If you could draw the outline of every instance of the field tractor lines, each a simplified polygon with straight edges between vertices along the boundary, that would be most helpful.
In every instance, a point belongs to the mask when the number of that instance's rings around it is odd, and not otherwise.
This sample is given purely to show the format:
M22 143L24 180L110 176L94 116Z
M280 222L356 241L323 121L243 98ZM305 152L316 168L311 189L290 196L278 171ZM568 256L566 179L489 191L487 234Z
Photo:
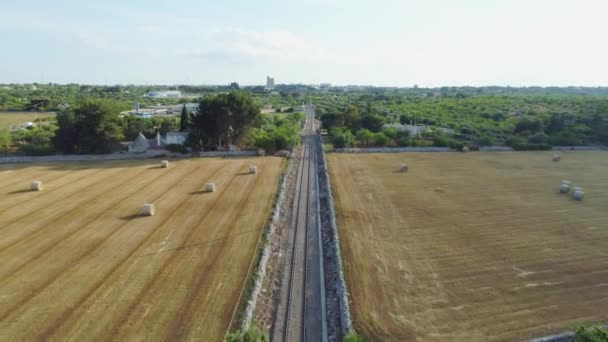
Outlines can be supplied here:
M129 199L135 194L164 176L167 172L157 173L150 173L144 178L140 178L135 182L131 182L133 178L139 177L140 172L125 180L118 178L119 183L108 190L102 181L100 185L103 192L99 194L93 193L92 198L79 203L73 208L58 215L50 221L45 222L41 220L33 221L45 226L0 248L0 255L7 254L6 250L13 246L20 248L28 253L14 262L22 263L16 269L4 270L6 274L14 275L23 267L29 263L38 259L57 245L66 241L77 233L84 231L109 211L113 210ZM37 237L44 231L50 227L55 228L52 237L43 236L36 240L32 238ZM25 226L35 228L36 223ZM19 222L18 228L25 223ZM28 258L30 252L35 254ZM131 187L125 187L128 183Z
M155 274L162 274L162 269L155 272L142 269L143 268L158 268L158 259L154 262L142 265L137 263L145 261L135 257L143 251L153 246L158 246L158 243L153 242L154 237L168 236L166 230L171 229L177 229L178 233L171 236L173 238L177 238L183 232L189 232L188 225L180 225L176 227L175 221L182 217L188 217L188 213L189 209L193 209L201 204L196 198L201 196L197 191L193 192L189 191L187 196L180 202L167 218L163 220L156 230L131 250L131 252L117 264L94 286L77 300L75 307L79 307L100 291L104 284L113 284L110 289L116 289L115 285L119 282L115 279L115 275L123 276L128 276L128 283L140 284L140 281L135 277L142 276L151 276ZM69 308L39 336L42 338L53 335L69 318L74 316L75 311ZM212 180L217 180L216 184L223 186L223 182L224 175L218 180L218 173L221 172L230 177L230 183L235 177L232 169L228 172L222 168L223 164L210 175L197 175L197 178L202 178L206 182ZM111 317L115 322L114 327L120 326L124 321L124 317L117 313ZM125 296L132 287L127 287L124 293L114 295L120 297ZM114 336L114 331L103 331L104 336ZM126 272L120 272L121 270L131 268L134 265L133 269ZM201 188L204 183L194 188ZM199 218L197 215L192 218ZM87 334L91 334L90 330Z
M201 221L213 210L214 206L224 195L237 177L236 173L245 165L240 163L236 168L222 169L222 175L218 178L217 174L212 175L208 180L215 180L219 194L200 194L192 191L186 198L192 205L181 204L173 214L173 220L169 220L155 234L158 241L147 241L134 251L134 258L126 259L124 263L120 265L122 272L112 272L119 279L112 279L106 276L107 284L114 284L113 286L103 286L90 292L81 302L85 302L91 298L94 292L98 292L97 296L109 299L126 297L130 304L121 311L114 314L111 318L113 322L111 330L102 332L106 336L115 338L122 325L126 323L135 308L143 303L142 298L144 298L154 284L158 283L161 277L168 272L168 267L172 259L180 255L178 248L183 248L193 233L199 226ZM180 246L174 249L159 251L159 247L168 235ZM113 293L116 289L115 284L125 284L122 293ZM147 249L156 251L152 257L145 257ZM172 222L185 218L185 222L178 225ZM195 215L188 214L193 211L201 210ZM140 273L133 273L139 269Z
M211 258L201 258L204 262L201 272L195 272L195 279L186 296L183 302L185 303L175 316L167 331L169 333L164 337L168 340L179 340L188 339L188 336L184 336L184 322L194 321L195 314L196 310L195 306L199 305L202 301L200 297L205 296L207 292L202 287L207 284L205 281L212 273L218 265L217 260L224 256L225 247L228 243L228 239L222 239L214 247L214 251ZM257 184L264 174L263 168L258 175L255 175L253 183L246 188L246 195L241 197L234 212L242 213L245 206L249 201ZM215 226L219 227L224 226L229 227L232 231L239 216L237 215L222 215L219 222L207 222L203 219L202 225L207 224L212 227ZM215 231L211 236L212 239L216 239L221 231ZM193 266L196 260L191 252L191 259ZM188 264L188 258L181 263ZM248 178L252 176L241 176Z
M119 229L129 224L132 220L123 220L121 224L111 230L109 234L101 237L101 239L93 241L93 244L83 251L83 253L79 255L70 255L73 259L67 264L62 266L55 272L51 275L44 272L40 273L45 277L43 283L37 286L34 285L27 293L22 293L25 295L21 299L16 301L15 305L7 309L0 312L0 321L5 319L16 310L24 306L35 297L50 285L54 283L60 276L68 271L68 269L77 267L80 264L84 263L85 259L99 248L114 235L122 229ZM153 194L155 193L153 202L158 202L162 197L167 195L170 190L180 183L183 179L179 177L167 187L162 187L160 191L156 191L161 187L152 187L148 186L147 188L153 190ZM196 167L196 171L203 167L203 165ZM172 207L178 207L180 203ZM35 277L29 276L30 279ZM19 284L14 285L19 286Z
M33 168L22 170L10 170L0 171L0 193L11 188L17 184L21 184L27 186L29 183L29 181L36 180L41 180L44 182L48 182L61 177L64 176L61 172L54 172L49 170L42 167Z
M124 186L140 176L144 171L137 173L132 176L125 179L118 177L113 173L108 176L101 179L95 184L89 187L87 191L80 193L81 197L72 199L73 196L64 197L63 200L71 200L67 205L62 202L57 202L33 213L17 209L15 213L21 215L6 221L0 220L4 228L0 231L4 234L0 240L0 253L20 242L34 236L38 235L50 227L49 223L56 223L62 220L67 221L68 224L73 221L73 216L69 215L76 212L80 212L90 204L96 207L101 206L104 204L100 199L107 195L113 198L117 197L116 189L125 191ZM144 181L142 187L146 186L149 179L154 174L150 174L145 178L140 178L139 181ZM153 181L161 177L164 173L153 178ZM106 179L111 179L107 182L106 183ZM66 226L61 225L62 228Z
M69 175L73 175L80 172L90 169L87 163L73 163L71 164L51 164L44 166L25 167L25 165L17 169L10 169L2 171L2 168L6 168L11 167L6 165L0 165L0 192L17 184L22 183L27 186L32 179L41 180L45 182L53 182ZM61 165L55 169L49 170L49 167L57 166ZM109 166L99 166L104 169ZM68 170L71 172L63 172Z
M88 186L97 181L95 175L105 170L93 169L76 173L80 176L74 179L74 175L67 173L55 180L46 183L42 179L45 190L41 192L31 191L29 188L30 184L29 180L25 182L16 190L12 192L0 202L1 209L0 212L2 215L9 210L19 207L28 202L28 207L33 208L34 202L43 202L43 200L50 197L57 198L64 198L80 194ZM45 207L41 205L35 209L44 208ZM17 195L20 201L15 200ZM12 205L4 205L9 203Z
M223 338L231 322L271 206L283 160L275 157L182 159L172 161L169 168L151 167L150 161L92 162L82 171L67 167L75 164L16 166L13 171L34 174L45 170L53 176L69 174L75 183L64 186L72 189L32 198L0 216L0 227L7 221L14 221L0 236L0 340L155 340L176 337L193 340L218 341ZM85 181L76 179L95 169L103 169L84 189ZM157 212L149 217L139 213L144 203L154 203ZM20 196L0 191L0 201ZM216 192L204 191L207 182L216 184ZM247 165L257 165L257 173L247 173ZM76 188L83 188L80 196L68 196Z
M591 324L605 322L608 317L600 304L608 300L605 289L608 284L608 254L605 250L608 194L606 151L565 153L560 164L551 161L551 154L546 152L455 154L419 154L329 155L329 160L334 189L346 277L352 297L355 328L371 341L398 340L441 341L445 340L498 341L524 340L569 329L584 323ZM587 192L583 201L576 201L566 194L560 194L558 186L563 179L586 188ZM396 172L397 166L405 160L411 166L407 173Z

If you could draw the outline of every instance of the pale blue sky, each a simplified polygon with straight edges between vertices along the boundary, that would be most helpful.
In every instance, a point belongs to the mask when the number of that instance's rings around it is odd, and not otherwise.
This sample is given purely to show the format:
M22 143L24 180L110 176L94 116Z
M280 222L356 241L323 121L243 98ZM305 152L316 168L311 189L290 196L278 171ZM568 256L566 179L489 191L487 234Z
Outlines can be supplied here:
M378 0L374 1L340 0L284 1L128 0L87 1L83 0L24 1L2 0L0 4L0 83L17 82L176 84L224 84L234 81L244 84L263 84L267 75L275 76L277 83L303 83L364 84L397 86L490 85L567 85L608 86L608 0Z

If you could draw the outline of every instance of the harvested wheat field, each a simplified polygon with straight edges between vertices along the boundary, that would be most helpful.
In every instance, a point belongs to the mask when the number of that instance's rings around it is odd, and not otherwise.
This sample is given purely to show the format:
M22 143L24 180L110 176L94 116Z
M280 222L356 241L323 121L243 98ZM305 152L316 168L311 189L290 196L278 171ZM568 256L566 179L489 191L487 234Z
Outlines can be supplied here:
M328 156L347 281L350 293L355 328L371 341L506 341L521 340L560 332L582 323L608 322L608 160L608 152L565 152L560 163L552 162L551 152L362 154L333 154ZM585 201L578 202L559 192L560 180L569 180L585 189ZM409 173L398 173L400 163L408 163Z
M28 340L184 340L221 341L230 322L259 237L270 209L282 162L279 158L172 160L170 168L161 168L156 160L7 166L0 167L0 341ZM155 204L155 215L146 217L139 215L145 202ZM32 179L43 181L44 190L39 192L28 191ZM203 192L204 185L212 180L216 185L216 192ZM257 164L258 174L248 174L249 164Z

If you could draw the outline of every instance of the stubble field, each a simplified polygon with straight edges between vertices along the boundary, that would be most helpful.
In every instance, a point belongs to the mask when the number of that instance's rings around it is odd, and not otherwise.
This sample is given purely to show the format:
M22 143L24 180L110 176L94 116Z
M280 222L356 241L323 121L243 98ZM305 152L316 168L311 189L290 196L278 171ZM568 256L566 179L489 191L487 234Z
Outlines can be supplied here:
M265 223L276 187L282 159L269 157L238 159L209 159L172 161L168 170L158 167L158 161L126 161L15 166L0 166L0 340L187 340L221 341L228 327L260 233ZM156 215L151 217L139 216L143 203L156 204ZM44 181L44 192L29 192L29 182L34 179ZM215 182L217 189L214 193L202 192L205 182ZM258 165L258 174L247 174L249 164Z
M608 152L565 152L560 163L553 163L549 152L366 154L332 154L328 156L347 281L351 296L355 328L372 341L504 341L521 340L559 332L583 323L608 322ZM585 188L586 199L577 203L556 190L563 178ZM396 173L399 163L408 163L410 173Z

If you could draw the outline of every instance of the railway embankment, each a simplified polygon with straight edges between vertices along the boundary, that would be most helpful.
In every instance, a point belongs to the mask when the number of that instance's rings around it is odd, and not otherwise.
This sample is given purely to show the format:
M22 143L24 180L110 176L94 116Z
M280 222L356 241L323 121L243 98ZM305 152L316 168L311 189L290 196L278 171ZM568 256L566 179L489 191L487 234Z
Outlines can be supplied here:
M341 341L352 329L352 322L350 312L348 293L343 272L340 249L340 241L337 227L335 210L328 170L324 152L321 144L319 140L317 151L318 156L319 190L321 217L321 229L323 245L325 280L327 315L329 341Z

